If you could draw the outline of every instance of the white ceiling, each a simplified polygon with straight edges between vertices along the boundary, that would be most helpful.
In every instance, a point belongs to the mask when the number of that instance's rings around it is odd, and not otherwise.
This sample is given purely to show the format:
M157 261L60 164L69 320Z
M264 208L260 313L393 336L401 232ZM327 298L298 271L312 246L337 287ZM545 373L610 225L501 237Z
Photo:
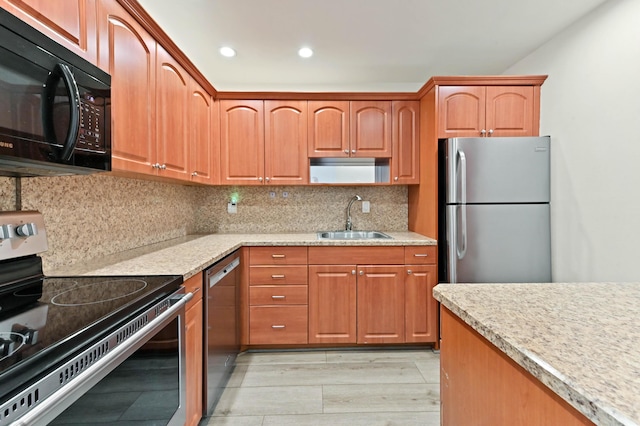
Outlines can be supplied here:
M468 75L501 74L509 67L606 0L291 0L137 0L219 91L334 91L415 92L433 75ZM222 45L232 46L239 53L233 58L224 58L217 53ZM312 47L316 54L307 60L297 57L297 50L303 46Z

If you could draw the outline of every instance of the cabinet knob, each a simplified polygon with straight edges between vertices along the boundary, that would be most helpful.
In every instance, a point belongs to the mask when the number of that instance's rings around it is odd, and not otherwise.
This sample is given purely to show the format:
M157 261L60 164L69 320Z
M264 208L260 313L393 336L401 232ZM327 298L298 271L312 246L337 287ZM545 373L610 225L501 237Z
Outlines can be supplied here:
M166 164L162 164L160 167L161 170L166 170L167 167Z
M152 168L156 169L160 168L160 164L158 163L154 163L156 164L152 164Z
M483 134L483 136L487 133L485 129L482 129L480 132L482 136Z
M269 176L268 178L267 176L265 179L266 182L269 182L270 180Z
M351 151L352 154L355 154L356 152L355 148L354 150L353 148Z
M494 132L493 128L492 130L491 128L488 133L490 134L488 135L492 135Z
M361 276L365 274L364 273L361 269L361 271L359 271L359 275Z
M394 181L398 181L399 178L396 176L395 178L394 176Z
M198 173L197 172L193 172L191 175L191 176L196 177L198 176Z
M351 272L352 275L355 275L356 273L355 269L354 271L353 269Z
M258 179L259 182L262 182L263 180L262 176L261 178L260 176Z
M348 155L349 154L349 150L347 148L346 150L345 148L344 153Z
M412 270L407 270L407 274L410 275L412 274Z

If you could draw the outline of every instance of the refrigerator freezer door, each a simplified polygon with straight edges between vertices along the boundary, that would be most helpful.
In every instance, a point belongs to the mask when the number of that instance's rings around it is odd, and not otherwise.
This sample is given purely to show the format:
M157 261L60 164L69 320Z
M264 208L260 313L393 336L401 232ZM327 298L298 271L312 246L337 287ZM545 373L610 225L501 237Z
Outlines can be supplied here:
M475 283L551 282L550 231L550 209L548 204L504 204L500 205L450 205L446 207L447 232L446 239L447 249L446 282Z
M489 138L459 138L445 140L446 160L446 204L463 203L466 196L466 203L524 203L549 202L550 195L550 137Z

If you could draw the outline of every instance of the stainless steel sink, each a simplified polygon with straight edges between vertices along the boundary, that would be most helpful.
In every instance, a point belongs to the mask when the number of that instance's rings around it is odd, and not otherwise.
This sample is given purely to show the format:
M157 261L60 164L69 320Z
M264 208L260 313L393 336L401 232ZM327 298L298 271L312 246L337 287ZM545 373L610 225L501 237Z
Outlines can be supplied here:
M389 239L393 238L383 232L373 231L323 231L317 233L318 239L322 240L326 239L347 240L379 239Z

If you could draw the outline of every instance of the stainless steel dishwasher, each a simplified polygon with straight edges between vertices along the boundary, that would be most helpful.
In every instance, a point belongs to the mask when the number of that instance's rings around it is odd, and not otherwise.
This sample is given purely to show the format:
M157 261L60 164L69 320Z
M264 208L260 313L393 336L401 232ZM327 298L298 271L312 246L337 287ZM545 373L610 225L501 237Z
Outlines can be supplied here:
M204 337L204 371L203 402L205 415L211 415L234 368L235 360L240 348L239 333L239 307L240 255L237 251L219 261L205 271L205 291L206 303L204 307L205 330Z

